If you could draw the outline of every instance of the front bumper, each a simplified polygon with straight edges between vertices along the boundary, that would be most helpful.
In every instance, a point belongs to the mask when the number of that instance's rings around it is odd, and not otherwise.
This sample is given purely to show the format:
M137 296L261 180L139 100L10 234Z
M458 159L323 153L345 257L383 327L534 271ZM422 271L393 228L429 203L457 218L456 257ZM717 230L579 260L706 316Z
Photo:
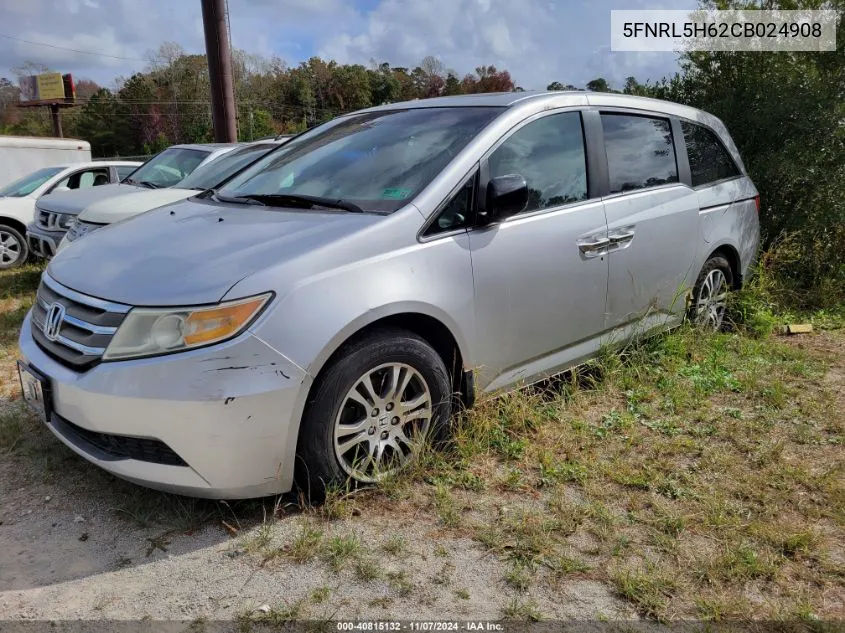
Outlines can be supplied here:
M20 348L25 362L48 379L52 414L47 426L65 444L86 459L121 478L164 491L200 497L230 499L258 497L288 491L292 484L292 460L301 409L311 382L300 368L248 332L229 342L202 349L153 358L100 363L84 373L75 372L46 354L32 339L30 315L26 316L20 334Z
M32 223L27 226L27 233L26 237L30 251L38 256L46 259L50 259L56 254L58 245L67 231L61 230L48 230L35 223Z

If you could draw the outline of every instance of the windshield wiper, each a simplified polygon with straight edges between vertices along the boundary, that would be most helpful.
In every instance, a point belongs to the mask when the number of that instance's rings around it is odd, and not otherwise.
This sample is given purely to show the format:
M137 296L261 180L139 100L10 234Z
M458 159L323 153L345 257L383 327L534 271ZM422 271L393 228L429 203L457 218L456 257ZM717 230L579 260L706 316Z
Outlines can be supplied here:
M363 209L354 203L339 199L317 196L297 194L245 194L242 198L254 201L270 206L289 206L309 208L320 207L332 209L338 209L358 213L364 213Z
M239 204L244 204L260 206L266 206L263 202L247 197L228 196L218 192L214 189L208 189L206 198L207 197L219 202Z
M161 187L153 182L147 181L139 181L131 178L127 178L122 182L133 185L146 187L152 189L157 189Z

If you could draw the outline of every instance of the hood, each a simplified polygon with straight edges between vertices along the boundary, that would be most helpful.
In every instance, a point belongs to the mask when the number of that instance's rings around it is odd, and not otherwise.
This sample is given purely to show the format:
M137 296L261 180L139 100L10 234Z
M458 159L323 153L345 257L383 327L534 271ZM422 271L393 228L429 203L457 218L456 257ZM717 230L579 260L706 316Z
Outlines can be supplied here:
M381 221L385 217L368 214L295 211L239 205L221 206L201 201L187 200L137 216L130 220L98 230L72 243L51 261L47 273L65 286L91 296L137 306L193 305L218 302L234 284L252 274L277 264L303 256L318 255L312 252L333 241L341 239Z
M136 193L140 190L146 190L133 185L119 183L59 192L48 194L37 199L37 208L47 211L69 214L78 214L92 203L123 194Z
M79 216L80 220L88 222L104 224L111 224L167 204L176 202L198 194L197 190L173 188L151 190L134 188L135 192L117 196L95 202L86 207Z

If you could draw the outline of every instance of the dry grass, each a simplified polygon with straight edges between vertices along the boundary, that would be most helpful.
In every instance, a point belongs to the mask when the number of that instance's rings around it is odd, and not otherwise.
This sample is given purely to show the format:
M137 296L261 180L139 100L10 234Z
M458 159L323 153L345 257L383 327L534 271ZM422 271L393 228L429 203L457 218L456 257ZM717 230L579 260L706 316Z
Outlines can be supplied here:
M503 581L518 593L571 575L608 583L645 616L662 620L743 618L811 621L841 617L845 611L845 489L843 473L845 331L827 332L802 339L706 333L684 328L629 349L623 354L607 354L578 374L480 404L459 423L450 451L426 455L418 467L386 492L371 492L359 504L394 513L432 512L443 530L472 537L506 563ZM527 601L518 599L502 608L506 618L532 618Z
M15 362L19 357L17 346L17 339L21 323L35 299L35 293L42 269L40 266L28 265L18 269L0 272L0 398L7 401L17 397L19 393L19 385Z

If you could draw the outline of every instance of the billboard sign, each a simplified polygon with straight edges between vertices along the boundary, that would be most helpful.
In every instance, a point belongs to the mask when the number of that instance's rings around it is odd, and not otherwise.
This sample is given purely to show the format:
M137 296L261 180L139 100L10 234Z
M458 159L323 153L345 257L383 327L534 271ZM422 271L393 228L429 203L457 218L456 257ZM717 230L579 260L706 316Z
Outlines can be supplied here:
M63 75L57 72L19 77L20 97L21 102L51 101L56 102L74 101L75 97L75 89L71 74Z

